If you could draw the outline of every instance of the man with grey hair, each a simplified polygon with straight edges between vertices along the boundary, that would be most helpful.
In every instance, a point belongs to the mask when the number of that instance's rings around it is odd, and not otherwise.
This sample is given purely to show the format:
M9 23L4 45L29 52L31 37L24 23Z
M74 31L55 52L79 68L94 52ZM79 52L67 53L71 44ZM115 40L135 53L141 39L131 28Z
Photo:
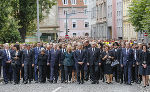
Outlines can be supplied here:
M11 60L12 62L11 57L11 50L9 48L9 44L7 43L5 44L4 45L3 56L1 57L3 57L2 61L3 69L3 75L5 84L9 83L7 82L10 81L11 83L12 79L12 73Z
M130 43L128 42L126 42L126 46L123 50L122 48L121 56L121 60L120 64L121 62L121 67L125 68L124 69L124 76L125 80L124 78L125 84L132 85L131 82L131 71L133 64L134 59L133 61L134 57L134 55L133 51L130 47Z

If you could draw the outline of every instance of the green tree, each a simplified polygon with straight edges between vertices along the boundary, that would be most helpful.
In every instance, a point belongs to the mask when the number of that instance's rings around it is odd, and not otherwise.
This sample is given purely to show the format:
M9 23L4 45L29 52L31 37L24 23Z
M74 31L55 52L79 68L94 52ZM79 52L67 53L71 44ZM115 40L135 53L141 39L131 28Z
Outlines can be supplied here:
M150 32L150 27L149 29L150 25L150 0L132 0L132 2L129 8L129 20L134 27L135 27L135 31L138 32L145 32L145 29L149 34Z
M37 5L36 0L14 0L14 2L12 2L14 16L18 21L19 19L19 26L21 26L21 28L19 28L19 31L21 36L22 42L25 42L25 39L27 32L33 32L33 30L36 30L36 26L37 12ZM44 17L43 12L49 13L49 12L52 7L52 6L56 4L56 0L39 0L40 12L40 19L41 21Z
M20 22L15 20L15 19L12 15L13 6L12 8L11 6L11 2L14 0L1 0L0 3L0 42L4 43L9 42L7 43L19 41L20 39L20 35L18 29L19 29L18 22Z

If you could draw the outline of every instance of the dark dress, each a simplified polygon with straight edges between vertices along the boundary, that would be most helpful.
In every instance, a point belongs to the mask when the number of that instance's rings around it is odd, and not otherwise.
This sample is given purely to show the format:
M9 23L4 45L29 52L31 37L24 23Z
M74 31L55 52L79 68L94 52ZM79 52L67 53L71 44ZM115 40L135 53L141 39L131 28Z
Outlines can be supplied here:
M150 75L150 55L149 51L143 52L142 50L142 53L140 55L140 59L139 64L140 62L140 68L139 66L140 70L139 68L139 74L142 75ZM142 64L146 64L147 66L145 69L142 65Z
M106 58L108 59L102 60L104 67L104 74L113 74L113 70L111 65L113 61L113 59L110 59ZM103 58L107 55L113 57L114 57L112 52L110 51L109 50L107 54L105 50L103 53L102 51L102 58Z

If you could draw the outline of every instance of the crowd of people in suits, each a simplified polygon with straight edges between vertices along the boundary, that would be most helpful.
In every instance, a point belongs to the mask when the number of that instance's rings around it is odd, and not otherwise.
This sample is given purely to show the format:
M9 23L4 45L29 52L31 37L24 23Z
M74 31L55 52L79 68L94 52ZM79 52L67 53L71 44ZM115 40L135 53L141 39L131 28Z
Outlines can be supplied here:
M59 41L59 43L43 43L39 42L35 44L20 44L17 42L14 44L10 44L6 43L0 46L1 50L0 51L0 73L2 66L4 82L6 84L14 82L14 85L19 84L22 78L24 84L31 83L33 80L36 83L45 83L47 80L51 83L57 83L60 79L61 83L70 83L75 82L82 85L86 81L91 81L91 84L99 84L100 79L108 84L112 84L113 80L114 81L121 84L123 83L131 86L133 82L138 84L143 83L143 87L149 86L150 64L150 57L149 46L142 43L135 42L132 44L129 42L122 41L118 42L113 42L109 44L105 44L104 41L83 39L74 41L67 42Z

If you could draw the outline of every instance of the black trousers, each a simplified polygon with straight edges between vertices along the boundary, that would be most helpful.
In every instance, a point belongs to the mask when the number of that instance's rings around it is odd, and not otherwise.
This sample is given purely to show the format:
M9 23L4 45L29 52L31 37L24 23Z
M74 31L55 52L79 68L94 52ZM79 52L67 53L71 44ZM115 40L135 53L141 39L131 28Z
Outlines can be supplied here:
M104 69L103 64L99 67L99 78L101 81L102 79L104 83L105 80L104 73Z
M3 66L3 72L4 82L12 81L13 77L12 67L11 64L5 64L7 65Z
M61 76L61 80L62 82L65 81L65 74L64 65L61 65L60 68Z
M71 81L72 77L72 72L73 66L64 66L65 72L65 80L68 81L68 80ZM69 78L68 79L68 77L69 77Z
M79 82L84 81L84 65L76 64L77 77L77 81ZM80 72L81 74L81 81L80 78Z
M46 82L46 67L47 69L46 65L39 65L39 81L42 82Z
M84 69L85 75L84 76L85 80L89 81L87 80L89 80L90 70L88 65L86 64L85 63Z
M21 65L18 65L16 64L12 66L13 73L14 83L19 83L20 81L20 75Z
M31 83L32 77L32 65L24 65L24 78L25 82L28 82L28 79Z
M93 82L97 82L99 79L99 65L90 65L90 75L91 79Z
M115 77L115 81L118 82L119 82L120 69L120 65L119 64L113 67L113 73Z
M49 81L50 77L50 65L48 66L46 66L46 77Z

